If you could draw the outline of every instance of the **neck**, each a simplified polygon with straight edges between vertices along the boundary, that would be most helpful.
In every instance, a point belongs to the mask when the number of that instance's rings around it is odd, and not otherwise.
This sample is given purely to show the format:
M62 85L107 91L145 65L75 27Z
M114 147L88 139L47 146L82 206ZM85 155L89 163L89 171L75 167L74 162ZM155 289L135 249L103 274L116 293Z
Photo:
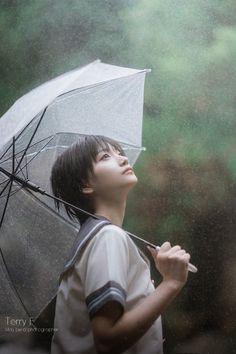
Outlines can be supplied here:
M114 224L121 227L122 226L124 217L126 204L126 200L125 200L118 203L116 202L115 204L109 201L104 201L101 203L97 203L97 207L95 209L95 214L98 215L106 217L109 220Z

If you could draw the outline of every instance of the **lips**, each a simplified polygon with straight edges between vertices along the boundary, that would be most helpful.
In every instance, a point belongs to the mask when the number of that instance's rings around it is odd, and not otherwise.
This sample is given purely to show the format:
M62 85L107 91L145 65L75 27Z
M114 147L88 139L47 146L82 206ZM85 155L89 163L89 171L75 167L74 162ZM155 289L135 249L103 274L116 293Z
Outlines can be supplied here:
M122 174L124 174L128 172L133 172L132 166L131 168L130 166L128 167L124 170Z

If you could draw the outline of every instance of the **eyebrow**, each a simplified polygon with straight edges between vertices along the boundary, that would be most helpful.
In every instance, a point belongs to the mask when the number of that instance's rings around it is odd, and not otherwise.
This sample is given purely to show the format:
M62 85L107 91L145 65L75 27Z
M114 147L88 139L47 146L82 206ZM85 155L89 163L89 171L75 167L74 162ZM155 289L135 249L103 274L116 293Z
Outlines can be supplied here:
M108 152L112 151L110 152L115 151L122 152L122 151L114 146L110 146L112 147L105 147L99 150L98 151L96 157L97 155L98 157L99 153L104 152Z
M97 155L102 152L106 152L111 150L108 148L102 148L104 149L98 150Z

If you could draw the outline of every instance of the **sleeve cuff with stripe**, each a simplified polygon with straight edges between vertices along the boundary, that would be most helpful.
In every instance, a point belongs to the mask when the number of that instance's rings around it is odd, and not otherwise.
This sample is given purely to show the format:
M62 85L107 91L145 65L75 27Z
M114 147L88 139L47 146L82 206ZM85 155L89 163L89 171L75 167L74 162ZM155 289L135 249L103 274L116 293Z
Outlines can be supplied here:
M90 318L92 318L100 308L110 301L115 301L119 302L123 309L124 309L126 297L126 293L125 291L117 282L113 281L108 281L104 286L98 289L89 295L86 299L86 303L88 310Z

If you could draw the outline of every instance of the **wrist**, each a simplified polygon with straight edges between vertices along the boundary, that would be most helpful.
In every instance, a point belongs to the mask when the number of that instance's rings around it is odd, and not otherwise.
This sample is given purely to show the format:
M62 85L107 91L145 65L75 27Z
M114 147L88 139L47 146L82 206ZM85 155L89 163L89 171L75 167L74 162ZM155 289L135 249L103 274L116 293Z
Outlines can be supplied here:
M184 285L184 283L180 281L173 279L163 279L162 284L171 292L178 294L178 292L180 292Z

